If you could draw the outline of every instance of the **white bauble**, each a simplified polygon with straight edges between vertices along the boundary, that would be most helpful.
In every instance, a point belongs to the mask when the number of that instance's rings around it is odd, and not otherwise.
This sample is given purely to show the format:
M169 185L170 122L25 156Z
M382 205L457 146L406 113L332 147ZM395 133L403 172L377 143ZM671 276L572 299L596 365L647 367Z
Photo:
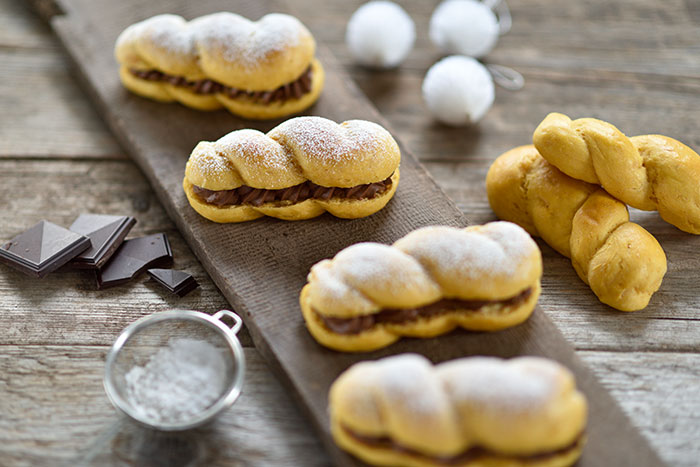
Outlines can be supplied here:
M457 126L475 123L481 119L492 106L494 99L494 83L491 74L481 63L471 57L461 56L450 56L439 61L428 70L422 85L422 92L425 103L435 118L446 124Z
M395 3L388 1L371 1L361 6L353 14L348 23L346 31L346 43L354 60L363 65L382 68L390 68L398 66L406 57L411 50L415 41L415 24L405 10Z
M499 26L497 18L491 9L479 1L475 0L447 0L438 6L431 17L429 32L432 42L446 54L459 54L479 58L489 53L495 45L499 36Z

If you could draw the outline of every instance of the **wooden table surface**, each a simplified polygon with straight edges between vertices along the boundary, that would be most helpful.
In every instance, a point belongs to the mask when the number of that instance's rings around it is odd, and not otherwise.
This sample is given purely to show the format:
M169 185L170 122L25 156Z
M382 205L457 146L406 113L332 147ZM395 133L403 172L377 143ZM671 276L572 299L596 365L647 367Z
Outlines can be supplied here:
M38 281L0 267L0 445L0 465L50 465L80 462L98 465L138 464L164 441L152 434L126 428L107 400L101 384L105 353L122 328L143 315L174 307L212 312L228 306L165 214L143 176L115 142L75 80L69 64L47 27L20 1L0 0L0 240L8 239L42 218L67 226L82 211L133 215L139 220L131 235L167 232L173 246L176 268L193 272L202 288L179 300L145 278L123 287L97 292L91 275L67 270ZM478 126L467 129L446 128L429 120L420 99L420 85L426 69L440 56L427 39L427 23L436 1L400 1L416 20L419 40L405 64L396 71L372 72L353 66L343 42L345 21L361 1L331 0L320 6L313 0L289 2L319 41L325 42L392 125L397 136L421 159L438 182L475 224L494 220L485 197L484 178L491 161L509 147L528 142L535 125L550 111L608 119L628 134L663 133L699 149L700 65L700 4L695 0L550 1L546 0L511 0L514 29L502 39L487 60L517 68L526 77L526 87L518 93L497 89L495 106ZM683 233L661 221L656 213L632 212L632 217L657 237L668 255L669 272L647 310L624 315L599 304L565 259L540 242L546 263L540 307L552 318L669 465L696 466L700 457L700 293L697 286L700 267L700 239ZM244 392L238 403L191 445L182 438L170 465L192 460L208 465L328 465L328 460L312 430L242 332L249 367ZM559 305L566 295L568 306Z

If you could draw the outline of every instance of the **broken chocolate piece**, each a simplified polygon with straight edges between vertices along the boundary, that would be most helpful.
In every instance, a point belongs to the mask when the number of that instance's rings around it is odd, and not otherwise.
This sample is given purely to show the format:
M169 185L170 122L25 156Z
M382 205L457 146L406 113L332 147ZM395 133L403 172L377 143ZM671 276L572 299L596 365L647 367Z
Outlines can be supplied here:
M183 297L199 286L196 280L189 274L183 271L168 269L149 269L147 272L154 280L166 288L171 292L181 297Z
M168 267L172 264L173 258L171 248L166 235L162 233L126 240L104 267L96 272L98 288L102 289L119 285L129 281L147 269L154 267Z
M136 222L133 217L125 216L90 214L81 214L70 227L72 231L91 238L92 247L79 255L71 261L70 265L76 268L91 269L99 269L107 262L122 243L124 239Z
M47 274L59 268L90 247L91 243L89 238L44 220L36 224L0 247L0 261L26 274L37 277L43 277Z

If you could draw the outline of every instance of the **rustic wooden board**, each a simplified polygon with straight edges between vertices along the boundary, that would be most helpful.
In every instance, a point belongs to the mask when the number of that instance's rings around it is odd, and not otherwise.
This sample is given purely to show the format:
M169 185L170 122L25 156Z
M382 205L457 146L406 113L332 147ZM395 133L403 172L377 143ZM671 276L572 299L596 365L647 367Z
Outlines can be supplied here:
M142 5L137 2L100 2L84 0L61 0L60 5L66 14L51 21L106 121L149 179L168 212L223 293L244 318L258 348L298 399L322 434L322 440L338 465L352 465L356 462L335 448L328 433L326 417L326 391L331 381L350 364L361 358L372 358L405 351L418 351L437 361L472 354L511 356L523 354L547 355L572 368L591 403L590 441L580 465L658 465L662 463L624 416L616 403L575 355L553 324L540 310L525 325L498 334L456 333L443 338L423 341L407 340L382 351L362 356L340 354L320 348L305 331L296 301L309 266L350 244L366 240L390 242L417 227L430 224L466 225L462 215L411 156L404 152L401 184L396 197L384 211L367 219L343 222L326 216L302 223L289 223L268 219L245 224L220 226L201 219L188 206L180 188L184 162L197 140L215 139L233 129L251 125L265 131L277 122L261 125L240 121L223 112L202 114L182 107L153 103L126 93L119 84L111 51L115 37L128 24L156 13L173 12L192 17L232 6L232 2L210 1L196 3L155 1ZM328 80L323 99L311 111L338 121L353 118L364 118L387 124L341 72L328 52L321 47L321 57L328 69ZM237 2L235 10L249 17L258 17L272 8L271 2Z

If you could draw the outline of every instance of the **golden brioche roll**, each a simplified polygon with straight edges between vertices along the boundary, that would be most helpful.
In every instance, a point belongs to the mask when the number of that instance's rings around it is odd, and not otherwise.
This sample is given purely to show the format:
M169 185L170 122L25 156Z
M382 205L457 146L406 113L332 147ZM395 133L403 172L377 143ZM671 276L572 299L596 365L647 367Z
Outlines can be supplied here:
M539 236L560 253L570 258L579 277L589 285L600 301L622 311L634 311L646 307L652 295L659 288L667 267L665 254L656 239L640 226L629 221L627 207L599 187L567 176L541 157L533 145L515 148L501 155L490 168L485 182L490 205L499 218L519 224L534 236Z
M158 15L130 26L121 33L115 45L115 55L120 65L120 77L124 86L133 92L163 102L175 101L200 110L213 110L225 107L233 113L252 119L270 119L299 112L313 104L319 97L325 77L322 66L315 58L315 41L305 26L294 17L283 14L268 14L255 23L233 13L221 12L200 17L188 22L179 16L170 14ZM204 92L195 85L201 81L209 82L210 89ZM284 98L271 98L281 88Z
M427 227L415 231L400 239L391 246L375 243L359 243L340 251L333 259L321 261L312 267L300 297L301 310L310 333L320 344L336 350L353 352L368 351L387 346L403 336L432 337L448 332L459 326L471 330L497 330L519 324L530 316L539 297L542 265L540 252L536 244L523 229L512 223L497 222L463 229L445 226Z
M574 178L602 186L606 191L623 202L640 210L658 210L663 219L684 231L700 235L700 156L693 150L677 140L662 135L646 135L629 138L610 123L591 118L571 119L564 114L550 113L540 124L534 132L533 141L536 148L545 159L564 173Z
M378 124L362 120L351 120L339 124L320 117L297 117L284 122L266 134L250 129L233 131L214 142L201 142L196 146L187 162L183 187L191 206L203 216L216 222L239 222L267 216L288 220L297 220L315 217L327 211L338 217L354 218L367 216L383 208L393 196L399 183L400 149L390 133ZM257 190L259 200L263 193L269 193L269 199L259 203L255 201L230 204L216 204L197 194L198 189L222 193L238 190ZM313 196L295 201L279 199L285 190L311 186L310 191L324 190L328 196ZM351 196L351 191L373 186L379 187L374 194L361 197Z
M379 360L357 363L341 374L331 387L329 395L329 408L332 437L339 446L372 465L427 467L450 465L466 467L570 466L579 458L585 442L584 434L587 418L587 403L583 394L576 389L574 378L570 371L554 361L537 357L523 357L506 360L490 357L463 358L435 365L424 357L414 354L404 354Z

